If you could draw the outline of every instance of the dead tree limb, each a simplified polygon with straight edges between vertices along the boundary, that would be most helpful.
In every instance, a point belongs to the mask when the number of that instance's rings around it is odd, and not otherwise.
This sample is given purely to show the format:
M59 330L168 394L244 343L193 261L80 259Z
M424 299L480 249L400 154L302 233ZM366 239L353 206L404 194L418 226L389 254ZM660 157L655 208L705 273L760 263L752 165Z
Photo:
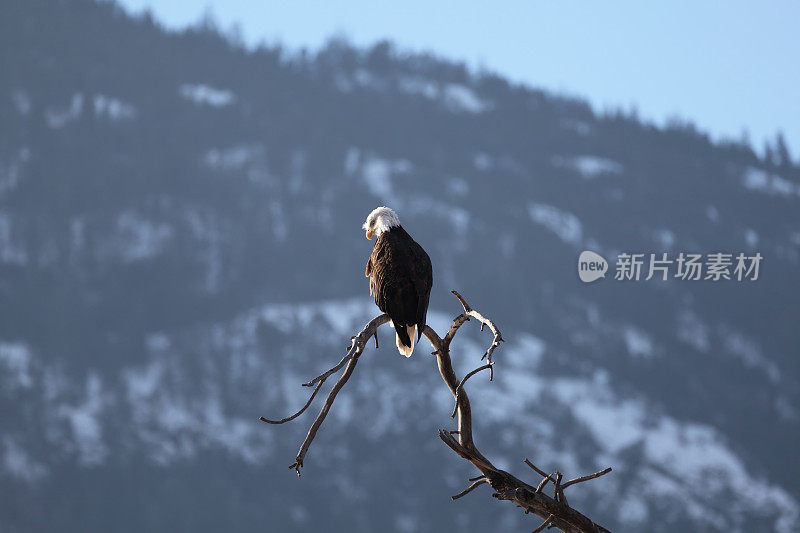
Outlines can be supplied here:
M490 382L493 378L493 372L492 367L493 363L489 363L475 369L469 373L462 379L457 388L456 391L455 403L453 411L450 418L453 419L456 414L458 406L458 397L466 381L472 376L482 370L489 369L490 371Z
M481 477L479 479L474 481L469 487L460 493L451 497L452 501L462 497L470 492L480 485L489 482L485 478Z
M338 393L351 376L368 340L375 335L377 343L377 328L390 320L388 315L383 314L370 321L358 335L352 337L350 349L338 364L331 369L303 385L310 386L316 383L317 385L308 402L297 414L278 421L272 421L260 416L260 420L273 424L279 424L287 422L299 416L310 404L319 389L327 378L347 364L345 370L327 396L323 405L307 434L296 456L295 462L288 469L294 469L299 477L305 456L316 434L327 415Z
M473 483L466 489L452 498L460 498L484 483L488 483L494 491L493 496L501 500L508 500L543 519L543 523L534 531L541 531L546 527L554 527L568 533L588 532L603 533L609 531L568 505L564 491L569 486L599 477L611 471L609 467L596 473L575 478L562 484L562 474L557 471L549 475L525 458L525 463L543 478L535 487L496 467L479 452L473 441L471 407L464 385L469 378L481 370L490 369L490 378L493 371L493 353L503 340L501 333L492 321L471 308L458 292L452 291L463 307L463 312L455 318L443 339L432 328L426 326L423 333L433 346L439 371L455 400L454 416L458 415L458 430L439 429L439 437L448 447L475 466L481 475L470 479ZM374 336L377 344L377 329L390 319L384 314L370 321L359 334L353 337L348 352L336 366L303 385L316 386L307 404L295 415L276 421L260 418L267 423L278 424L288 422L304 412L325 380L346 365L344 371L328 395L299 450L295 462L289 467L299 474L306 454L315 436L331 407L336 396L350 377L368 340ZM487 359L487 363L469 373L460 381L455 374L450 356L450 344L461 326L472 318L479 322L482 330L487 326L494 338L480 360ZM551 498L542 491L548 481L553 481L555 497Z
M524 461L526 464L540 475L544 477L545 477L549 474L547 474L543 471L537 467L531 462L530 463L529 459L525 458Z
M535 529L532 533L539 533L542 531L553 521L554 517L553 515L550 515L542 524Z
M561 489L565 489L571 485L587 481L605 475L613 470L609 467L593 474L588 475L575 478L561 485Z

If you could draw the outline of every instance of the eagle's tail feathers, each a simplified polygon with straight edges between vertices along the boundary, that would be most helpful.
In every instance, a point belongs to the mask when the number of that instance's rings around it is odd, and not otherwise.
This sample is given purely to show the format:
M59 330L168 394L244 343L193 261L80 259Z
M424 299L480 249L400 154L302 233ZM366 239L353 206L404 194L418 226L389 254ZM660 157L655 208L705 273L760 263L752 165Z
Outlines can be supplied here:
M402 328L404 327L406 336L410 345L409 347L404 342L406 339L401 339L399 331L396 334L396 343L399 353L408 358L412 354L415 344L415 333L416 325L410 326L399 326Z

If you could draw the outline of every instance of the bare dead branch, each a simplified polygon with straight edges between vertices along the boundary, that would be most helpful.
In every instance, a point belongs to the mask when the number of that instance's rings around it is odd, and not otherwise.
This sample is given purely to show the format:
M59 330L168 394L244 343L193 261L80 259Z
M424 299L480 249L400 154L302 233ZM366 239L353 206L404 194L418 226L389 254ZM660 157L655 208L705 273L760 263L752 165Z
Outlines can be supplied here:
M281 421L272 421L263 417L259 419L272 424L287 422L299 416L311 403L314 397L326 379L347 364L346 368L327 396L320 411L311 426L298 452L294 463L288 469L294 469L299 477L305 456L316 434L327 415L338 393L351 376L368 340L373 336L377 339L377 328L390 320L388 314L382 314L368 322L359 334L351 338L351 346L347 353L337 365L303 385L308 386L316 384L314 391L306 404L298 413Z
M444 343L449 347L450 344L458 330L465 322L469 320L469 316L465 313L462 314L456 317L453 322L443 340ZM432 355L438 355L435 351Z
M451 290L451 293L454 294L461 304L464 309L464 312L468 314L468 313L472 311L471 307L460 294L455 290Z
M457 404L458 426L458 441L446 430L439 430L440 439L455 452L472 463L489 481L497 498L512 501L527 511L532 512L546 520L552 515L551 525L566 532L603 532L608 531L564 503L548 496L508 473L497 468L479 452L473 441L472 432L471 408L467 393L453 371L449 351L450 343L458 330L468 318L474 318L491 329L493 336L492 344L484 355L491 362L492 352L503 340L499 330L493 322L471 308L464 298L458 292L452 291L464 308L464 313L455 318L445 338L441 339L431 328L426 326L424 333L433 346L441 376L450 389Z
M485 325L488 326L494 336L493 341L480 360L487 359L487 363L492 363L492 355L494 351L504 340L496 325L491 320L486 318L482 315L470 307L463 297L457 291L453 290L450 292L453 293L462 305L464 309L464 313L455 319L445 339L448 348L451 341L459 327L467 320L471 317L479 321L481 325L480 328L482 332ZM458 320L462 317L466 317L464 320Z
M351 356L350 350L348 351L338 364L333 367L322 374L316 377L309 381L302 384L302 386L307 387L312 386L317 383L323 382L331 375L337 372L350 360ZM351 340L351 348L352 346L352 338Z
M568 505L563 490L571 485L599 477L610 471L610 468L590 475L576 478L561 485L562 475L558 472L547 475L526 458L525 463L543 477L537 488L496 467L479 452L473 441L471 407L464 385L469 378L481 370L490 369L490 379L493 371L492 353L503 341L502 335L494 323L473 309L458 292L452 291L465 311L455 318L443 339L430 326L425 326L423 333L432 345L441 377L450 390L456 404L454 415L458 415L458 430L439 429L439 438L457 454L469 461L480 471L481 475L470 479L472 483L466 490L451 498L458 499L484 483L488 483L494 491L492 495L498 499L512 501L529 513L533 513L545 520L535 531L540 532L546 527L555 527L567 533L590 532L604 533L608 531ZM377 329L390 319L384 314L370 321L359 334L353 337L348 352L337 365L304 385L309 386L316 385L314 392L305 406L296 414L281 421L264 420L270 423L281 423L294 419L306 409L324 381L346 365L345 369L328 395L298 452L295 462L290 466L299 474L306 454L315 436L331 407L336 396L350 377L368 340L374 336L377 345ZM482 358L488 360L486 364L472 371L459 381L453 369L449 351L451 343L459 328L472 317L477 320L482 330L485 325L493 333L493 339ZM549 480L554 483L554 499L548 496L541 491Z
M451 497L452 501L460 498L467 494L473 490L477 487L483 484L489 482L482 476L478 480L474 481L469 487L460 493Z
M566 505L569 505L567 500L564 494L561 484L562 477L562 473L558 471L555 472L556 476L554 482L554 499L560 501Z
M538 493L542 492L548 481L553 481L553 474L549 474L540 482L536 489L537 494Z
M545 529L552 521L554 517L552 514L539 526L531 533L539 533Z
M544 477L547 477L548 474L547 474L536 466L526 458L525 457L524 461L527 465L539 474Z
M467 374L461 381L458 386L456 390L456 395L454 408L450 418L454 418L456 414L458 406L458 396L461 392L463 388L464 383L472 376L477 373L483 370L488 369L491 371L493 365L490 363L475 369ZM491 382L491 376L490 379Z
M562 473L558 471L555 471L555 478L553 482L554 486L554 499L558 499L559 494L558 494L560 486L560 482L562 478Z
M317 393L320 389L324 382L324 379L317 383L315 388L305 405L297 412L293 415L279 420L274 420L268 419L262 416L259 419L264 422L271 424L282 424L291 421L299 416L309 407Z
M594 479L604 475L612 471L612 467L608 467L604 469L593 474L582 476L568 481L561 486L563 490L572 485Z

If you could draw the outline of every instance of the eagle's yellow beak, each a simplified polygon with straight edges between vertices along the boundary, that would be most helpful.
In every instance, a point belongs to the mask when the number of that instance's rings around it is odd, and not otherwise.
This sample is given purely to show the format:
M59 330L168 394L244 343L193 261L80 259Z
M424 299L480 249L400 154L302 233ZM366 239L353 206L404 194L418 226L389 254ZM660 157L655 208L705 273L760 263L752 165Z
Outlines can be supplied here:
M370 241L374 233L373 230L367 230L366 233L366 238Z

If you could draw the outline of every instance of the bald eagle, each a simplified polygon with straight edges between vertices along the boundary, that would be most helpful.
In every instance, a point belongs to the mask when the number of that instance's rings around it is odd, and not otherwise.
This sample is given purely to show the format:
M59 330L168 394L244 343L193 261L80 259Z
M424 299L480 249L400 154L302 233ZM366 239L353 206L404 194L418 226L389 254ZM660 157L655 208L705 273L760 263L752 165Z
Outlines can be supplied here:
M415 343L415 333L418 341L426 324L426 316L433 279L431 262L427 253L403 228L396 213L389 208L381 206L370 212L363 226L367 239L376 238L373 250L367 262L365 275L370 278L370 293L381 311L388 314L396 331L396 344L400 353L406 357L411 357Z

